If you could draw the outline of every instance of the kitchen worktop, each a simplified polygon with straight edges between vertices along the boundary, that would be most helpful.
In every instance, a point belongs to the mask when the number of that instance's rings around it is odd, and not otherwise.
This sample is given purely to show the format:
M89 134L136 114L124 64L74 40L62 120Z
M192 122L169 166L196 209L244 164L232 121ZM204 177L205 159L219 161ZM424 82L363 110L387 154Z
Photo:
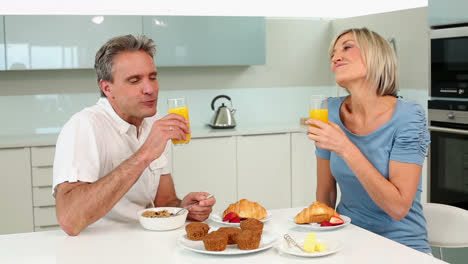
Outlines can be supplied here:
M236 136L245 135L268 134L280 133L301 132L305 132L307 127L299 126L299 120L297 124L286 123L282 124L251 124L239 125L231 129L213 129L207 125L201 126L194 126L191 128L192 132L192 138L204 138L215 137ZM41 130L37 133L6 135L0 135L0 148L13 148L22 147L45 146L55 145L59 133L59 129L49 129L54 132L48 133L41 133Z
M332 241L340 245L339 250L333 254L317 258L298 257L282 253L278 249L278 243L284 243L283 235L287 233L295 239L304 239L307 233L312 232L309 228L296 226L289 219L303 208L291 208L271 210L271 220L265 223L264 233L269 233L275 240L273 247L259 252L237 255L214 255L198 253L187 250L177 243L178 239L183 239L186 230L182 227L171 231L156 232L143 229L138 222L86 228L79 236L70 237L61 230L7 235L0 235L0 263L10 263L14 264L31 263L98 263L136 263L140 264L149 263L198 263L202 264L213 263L316 263L344 263L348 264L359 263L445 263L435 258L388 239L351 224L338 229L327 231L315 231L318 238ZM221 225L211 220L205 221L214 229Z

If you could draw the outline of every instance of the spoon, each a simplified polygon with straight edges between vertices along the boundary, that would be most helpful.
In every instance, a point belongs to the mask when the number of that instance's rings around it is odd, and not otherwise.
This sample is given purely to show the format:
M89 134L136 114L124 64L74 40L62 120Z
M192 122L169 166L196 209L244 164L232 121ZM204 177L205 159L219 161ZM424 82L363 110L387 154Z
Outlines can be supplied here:
M303 252L305 252L303 248L299 246L293 238L287 234L286 235L285 233L284 238L288 243L289 244L294 246L298 248Z
M185 208L182 208L175 213L175 215L178 215L181 211L186 210L187 210L192 207L192 206L197 205L201 202L199 200L198 202L191 204ZM211 194L205 198L205 200L213 197L215 195Z

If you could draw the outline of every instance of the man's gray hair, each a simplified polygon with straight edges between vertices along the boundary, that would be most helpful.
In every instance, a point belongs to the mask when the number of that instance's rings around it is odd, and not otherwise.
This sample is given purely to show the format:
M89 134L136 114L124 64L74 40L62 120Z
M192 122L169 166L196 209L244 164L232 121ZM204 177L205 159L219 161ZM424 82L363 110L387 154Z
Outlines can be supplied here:
M140 50L145 52L153 58L156 51L156 47L152 39L150 39L144 35L140 35L136 37L132 35L121 36L115 37L109 40L100 48L96 54L95 59L95 63L94 67L97 75L97 81L99 86L100 79L101 80L113 82L113 61L116 56L124 52L129 51L138 51ZM100 88L101 98L106 96Z

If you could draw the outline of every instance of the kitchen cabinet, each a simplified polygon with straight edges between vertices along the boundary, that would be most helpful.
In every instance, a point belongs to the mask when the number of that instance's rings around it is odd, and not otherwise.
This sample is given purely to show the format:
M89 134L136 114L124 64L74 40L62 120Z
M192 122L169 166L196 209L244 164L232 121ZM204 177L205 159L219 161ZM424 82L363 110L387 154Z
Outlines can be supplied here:
M155 60L157 66L203 66L226 65L242 65L265 64L265 19L262 17L236 17L192 16L145 16L143 19L143 33L155 41L158 47Z
M228 137L202 138L193 138L190 143L185 145L175 145L173 148L173 177L177 194L181 198L190 192L204 191L213 194L217 201L213 211L224 210L229 204L237 201L237 182L236 159L236 137L232 136Z
M102 44L112 37L128 34L142 34L141 16L94 16L36 15L7 15L5 18L6 68L10 70L37 69L62 69L93 68L95 55Z
M298 133L291 133L291 173L292 195L292 207L306 207L316 201L317 177L317 164L315 152L315 146L314 142L310 140L304 132ZM336 206L340 202L341 193L338 184L337 186L337 195Z
M0 206L1 210L0 225L0 234L14 233L33 232L33 212L32 201L31 178L30 148L14 148L0 149L0 170L2 174L2 182L0 185Z
M429 0L428 5L428 12L429 26L433 27L434 26L454 24L464 23L468 23L468 14L466 11L468 8L468 1L464 0L453 0L449 1L443 0Z
M304 133L291 133L291 174L292 196L292 207L304 207L309 205L316 200L317 174L315 147L314 142L308 139L307 135Z
M34 217L34 231L38 231L56 229L60 229L56 215L55 200L52 195L53 173L53 164L55 153L55 146L44 146L42 147L31 147L31 163L32 171L31 175L32 179L33 203Z
M238 185L238 199L243 198L258 202L267 209L287 208L291 207L291 167L290 144L290 133L281 133L279 134L273 134L251 135L238 136L237 153Z
M5 52L5 48L4 29L4 16L0 16L0 70L4 70L6 69Z

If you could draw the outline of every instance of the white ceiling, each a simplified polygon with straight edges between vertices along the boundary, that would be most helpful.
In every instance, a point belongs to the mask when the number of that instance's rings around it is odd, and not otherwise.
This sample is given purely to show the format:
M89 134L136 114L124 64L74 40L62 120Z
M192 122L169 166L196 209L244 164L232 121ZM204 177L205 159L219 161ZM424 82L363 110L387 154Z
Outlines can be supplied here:
M280 17L338 18L350 17L428 6L428 0L284 0L280 1L276 0L76 0L72 1L68 0L0 0L0 14L77 14L108 15L112 14L137 15L204 15L227 16L255 16Z

